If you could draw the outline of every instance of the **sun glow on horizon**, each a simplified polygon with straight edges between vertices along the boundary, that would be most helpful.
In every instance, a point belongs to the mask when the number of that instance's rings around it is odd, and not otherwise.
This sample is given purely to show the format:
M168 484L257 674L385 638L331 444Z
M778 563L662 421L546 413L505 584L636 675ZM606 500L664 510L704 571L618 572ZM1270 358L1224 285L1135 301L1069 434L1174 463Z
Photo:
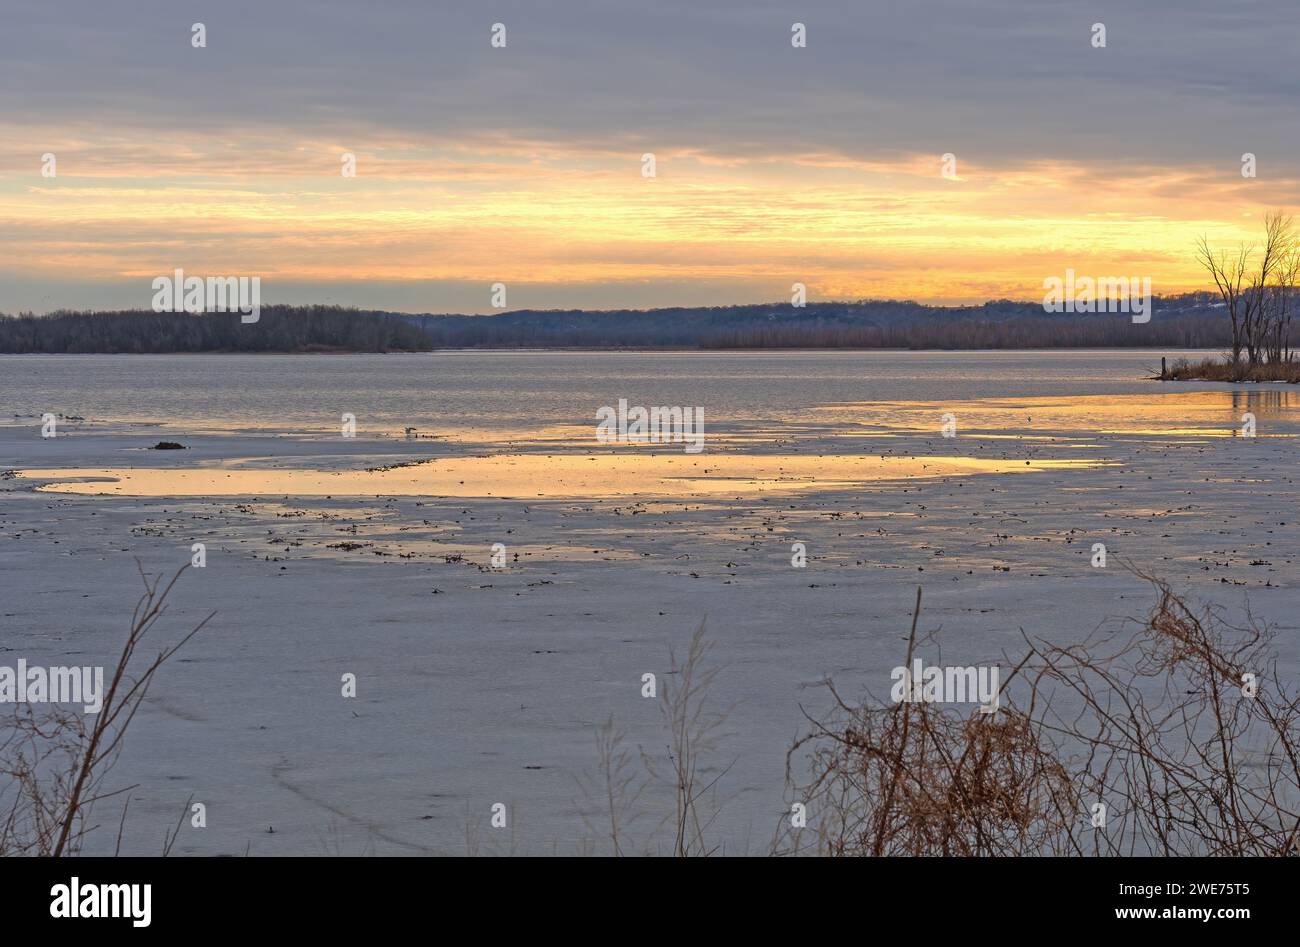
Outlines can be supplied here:
M78 280L140 283L140 307L147 307L149 279L181 267L192 273L258 275L274 302L322 302L333 285L355 282L483 283L482 304L466 308L431 296L420 311L490 311L486 286L499 281L511 286L510 308L551 308L596 286L618 285L629 309L679 304L692 285L726 285L737 303L788 298L791 282L805 283L809 299L899 298L938 303L976 303L997 298L1040 299L1044 279L1065 271L1150 277L1156 294L1207 288L1193 249L1200 234L1225 244L1252 239L1262 209L1286 203L1293 181L1261 186L1206 168L1162 168L1037 161L1018 166L987 166L961 158L955 180L941 176L939 155L900 154L896 160L863 162L820 152L791 157L658 152L655 178L642 177L640 151L559 149L530 142L480 141L449 149L403 140L356 153L356 177L338 171L348 145L317 140L275 141L258 134L222 131L169 150L124 134L105 141L70 139L49 128L50 150L58 152L58 177L42 178L31 154L0 150L0 219L9 243L0 275L45 281ZM530 301L530 289L547 289L546 306ZM678 287L671 302L656 290L664 282ZM293 294L276 296L276 282L295 285ZM49 309L69 304L55 296Z

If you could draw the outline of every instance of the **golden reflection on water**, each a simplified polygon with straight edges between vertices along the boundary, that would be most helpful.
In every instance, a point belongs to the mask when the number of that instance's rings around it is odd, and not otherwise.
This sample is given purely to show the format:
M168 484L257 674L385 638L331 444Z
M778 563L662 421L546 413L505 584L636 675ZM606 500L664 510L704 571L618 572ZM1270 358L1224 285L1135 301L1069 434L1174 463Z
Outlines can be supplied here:
M962 457L910 457L847 455L695 455L610 453L595 455L567 454L509 454L435 459L427 463L386 469L327 471L296 468L251 469L227 467L65 469L24 470L21 478L53 481L37 488L43 491L74 494L155 497L256 496L412 496L550 498L617 497L637 495L733 495L838 488L879 481L919 477L930 478L989 473L1020 473L1099 465L1096 461L1077 459L993 459Z
M1261 421L1300 410L1300 393L1292 387L1257 386L1247 389L1189 391L1166 388L1155 382L1151 395L1040 397L983 399L951 405L931 401L846 403L822 406L817 411L834 416L836 421L889 431L925 432L938 430L942 413L953 412L961 432L979 431L979 437L1040 437L1049 432L1066 437L1070 431L1155 436L1229 436L1242 425L1241 415L1250 411Z
M33 469L19 473L43 491L69 494L150 497L266 496L327 497L421 496L527 498L641 497L691 499L844 488L883 481L1104 466L1105 445L1129 438L1150 438L1167 444L1239 436L1243 413L1255 414L1262 437L1296 438L1293 421L1300 404L1300 390L1277 386L1188 391L1153 382L1150 395L996 398L947 404L933 401L839 403L800 411L787 420L726 424L708 434L708 452L690 455L660 446L606 445L595 451L593 425L553 425L530 431L419 433L412 445L438 454L446 441L480 444L487 450L472 456L413 458L409 452L388 468L352 455L359 469L312 469L311 450L297 456L228 458L208 466ZM1067 459L912 456L883 447L922 434L928 450L936 447L943 413L957 417L959 450L982 450L981 442L1020 442L1074 457ZM880 437L883 450L872 453L817 453L830 444L851 444ZM302 442L320 445L321 440L304 435Z

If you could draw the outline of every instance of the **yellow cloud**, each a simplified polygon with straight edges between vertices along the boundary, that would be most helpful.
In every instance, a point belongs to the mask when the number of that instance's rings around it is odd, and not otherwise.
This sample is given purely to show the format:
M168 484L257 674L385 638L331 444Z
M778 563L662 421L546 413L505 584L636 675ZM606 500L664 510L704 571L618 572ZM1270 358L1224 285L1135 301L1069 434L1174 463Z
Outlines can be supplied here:
M1150 276L1158 293L1204 286L1192 246L1200 233L1225 242L1251 238L1262 210L1295 202L1296 181L1243 181L1235 168L1151 167L1042 162L997 167L959 158L957 181L940 176L940 156L914 154L867 162L821 153L743 158L676 152L657 153L657 178L642 178L640 149L565 150L507 139L449 144L402 139L367 143L277 139L269 134L227 129L175 145L128 134L93 140L51 130L0 130L0 225L7 235L6 269L45 278L149 277L181 266L193 273L261 275L289 280L408 279L497 280L563 284L633 281L737 280L765 287L804 281L813 298L894 297L941 301L981 301L991 297L1038 298L1045 278L1072 268L1084 274ZM340 176L340 156L348 150L357 156L357 177ZM41 152L57 155L58 177L40 176ZM34 150L17 150L19 140L42 142Z

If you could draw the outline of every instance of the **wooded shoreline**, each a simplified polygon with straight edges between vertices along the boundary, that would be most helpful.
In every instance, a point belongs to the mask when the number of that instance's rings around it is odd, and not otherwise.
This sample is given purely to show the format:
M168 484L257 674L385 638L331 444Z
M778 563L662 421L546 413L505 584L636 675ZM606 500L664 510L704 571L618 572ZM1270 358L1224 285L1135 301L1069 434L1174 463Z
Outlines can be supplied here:
M815 302L799 308L784 304L684 309L605 311L516 310L490 315L424 315L323 306L264 306L256 323L244 323L235 312L202 313L127 311L0 315L0 353L103 354L215 352L391 352L457 349L563 349L770 350L793 349L941 350L1095 348L1224 349L1233 341L1227 322L1207 293L1156 300L1154 319L1137 325L1122 313L1047 314L1037 303L1002 301L967 307L934 307L906 301Z

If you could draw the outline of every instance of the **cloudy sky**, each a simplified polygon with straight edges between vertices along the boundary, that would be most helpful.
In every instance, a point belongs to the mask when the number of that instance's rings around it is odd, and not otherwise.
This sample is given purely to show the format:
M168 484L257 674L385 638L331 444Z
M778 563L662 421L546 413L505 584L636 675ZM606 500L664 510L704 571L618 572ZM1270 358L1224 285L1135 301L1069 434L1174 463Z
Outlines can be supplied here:
M611 308L788 300L791 282L805 282L811 299L890 297L946 302L1039 297L1048 275L1150 276L1157 292L1202 287L1192 245L1200 234L1225 245L1254 237L1264 210L1300 204L1300 20L1293 0L1058 2L1051 0L465 0L165 0L9 4L0 33L0 310L149 307L156 275L262 276L263 302L330 302L421 312L490 312L491 284L507 283L509 308ZM806 24L807 48L791 46L791 24ZM192 46L192 24L205 25L206 48ZM356 155L356 177L341 175L343 154ZM505 48L492 47L493 23L505 24ZM1242 177L1244 153L1255 154L1257 176ZM1093 47L1094 23L1105 24L1105 48ZM942 175L944 154L955 155L956 177ZM643 154L655 155L655 177L643 176Z

